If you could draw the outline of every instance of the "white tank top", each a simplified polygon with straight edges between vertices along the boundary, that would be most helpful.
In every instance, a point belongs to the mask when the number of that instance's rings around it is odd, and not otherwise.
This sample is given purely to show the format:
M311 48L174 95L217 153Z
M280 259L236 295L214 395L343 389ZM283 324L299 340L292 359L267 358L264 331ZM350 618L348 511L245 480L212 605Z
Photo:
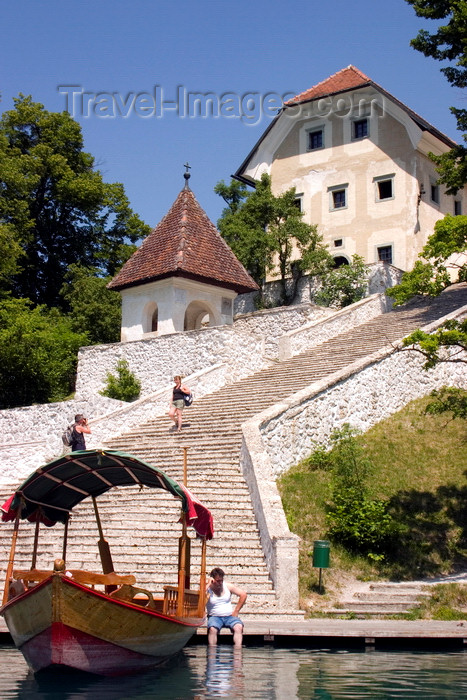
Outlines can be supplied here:
M231 592L225 584L225 581L220 596L216 595L212 589L208 588L207 612L209 616L228 616L232 614L233 608L231 601Z

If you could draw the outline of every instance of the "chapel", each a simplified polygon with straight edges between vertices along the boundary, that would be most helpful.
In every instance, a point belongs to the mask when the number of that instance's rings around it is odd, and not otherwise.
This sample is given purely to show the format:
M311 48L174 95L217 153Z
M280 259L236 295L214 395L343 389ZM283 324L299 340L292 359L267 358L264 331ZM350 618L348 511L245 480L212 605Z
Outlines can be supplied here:
M122 301L122 318L121 341L130 341L197 329L207 326L217 326L233 323L233 301L237 295L258 290L258 286L238 260L197 201L189 185L190 173L184 172L185 184L169 211L143 242L108 285L109 289L120 292Z

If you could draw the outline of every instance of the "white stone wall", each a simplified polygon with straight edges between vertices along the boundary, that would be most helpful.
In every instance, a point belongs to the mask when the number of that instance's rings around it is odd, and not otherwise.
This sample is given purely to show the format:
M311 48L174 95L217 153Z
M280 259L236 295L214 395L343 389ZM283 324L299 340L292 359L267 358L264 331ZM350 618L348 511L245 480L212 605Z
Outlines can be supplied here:
M294 306L280 307L269 310L262 310L237 316L234 322L234 331L259 333L265 337L265 355L271 359L277 359L279 351L279 338L292 329L296 329L312 322L317 322L337 313L333 310L308 303Z
M141 397L152 394L172 381L174 375L188 376L222 362L226 363L229 367L231 382L253 373L263 367L266 360L264 353L264 338L258 334L235 331L230 325L174 334L131 342L85 347L80 350L78 358L78 371L76 387L76 398L87 399L97 394L104 388L107 373L115 374L117 361L126 358L130 369L141 382Z
M315 321L287 332L279 340L279 359L284 360L307 350L380 315L391 309L392 301L383 294L375 294L339 311L335 312L327 319L323 321Z
M298 603L298 542L288 528L276 483L277 477L311 453L318 444L328 444L330 432L346 423L364 431L400 409L413 399L427 395L431 390L446 385L467 388L466 364L460 363L444 363L429 371L423 369L424 358L415 351L395 351L392 345L371 356L357 362L321 381L311 385L244 423L242 427L243 437L240 461L249 490L260 530L262 547L280 607L296 607ZM431 332L449 318L460 320L467 317L467 306L425 327L425 332Z
M75 414L82 413L90 419L92 425L93 418L110 412L119 407L129 405L122 402L97 395L87 400L75 400L10 409L0 411L0 433L1 437L0 452L1 467L0 472L0 483L5 484L17 483L28 476L31 471L62 454L64 449L61 436L67 425L73 422ZM92 447L92 441L88 437L87 442L88 447Z
M403 271L393 265L381 262L367 264L368 295L383 293L387 289L400 283ZM299 281L296 297L291 306L310 303L314 297L314 293L318 287L317 280L305 274ZM245 314L256 311L255 299L259 296L259 292L252 292L247 294L239 295L234 302L234 315ZM263 302L265 306L276 307L280 302L281 290L279 281L270 281L263 284Z

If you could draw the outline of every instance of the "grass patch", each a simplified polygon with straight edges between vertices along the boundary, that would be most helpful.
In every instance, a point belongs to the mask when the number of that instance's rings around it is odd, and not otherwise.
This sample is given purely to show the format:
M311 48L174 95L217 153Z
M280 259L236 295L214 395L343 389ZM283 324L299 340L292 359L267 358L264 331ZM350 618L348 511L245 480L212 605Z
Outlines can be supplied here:
M431 619L443 621L463 620L467 620L467 584L448 583L431 586L425 586L424 590L430 593L430 597L421 601L411 612L400 616L400 619L408 619L412 620L423 619Z
M348 579L373 580L379 579L406 580L455 571L467 567L467 423L463 419L450 420L449 414L427 415L424 411L431 398L427 397L412 402L399 412L375 426L358 438L373 466L368 485L371 497L389 500L391 512L401 529L390 555L382 562L372 562L333 543L331 547L331 568L322 572L326 591L339 591L339 585ZM312 567L313 540L327 539L326 504L330 496L330 473L324 469L310 467L309 461L305 460L280 477L278 485L290 529L301 537L299 572L300 595L307 600L316 595L319 570Z

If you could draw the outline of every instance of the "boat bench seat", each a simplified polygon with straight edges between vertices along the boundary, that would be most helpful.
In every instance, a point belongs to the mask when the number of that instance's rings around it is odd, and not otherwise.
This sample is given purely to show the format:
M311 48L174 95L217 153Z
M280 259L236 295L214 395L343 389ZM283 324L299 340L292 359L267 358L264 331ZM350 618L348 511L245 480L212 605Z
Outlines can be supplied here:
M44 570L32 569L30 570L13 570L13 579L20 580L27 583L34 582L40 582L53 575L53 570Z
M177 615L178 611L178 587L167 585L163 587L164 591L164 606L163 610L164 614L173 615ZM185 589L184 593L183 612L182 616L188 617L191 616L197 612L199 605L199 592L191 589Z
M126 601L146 608L152 610L162 611L163 602L162 599L155 599L150 591L146 589L124 584L110 594L111 597L120 600Z
M75 581L83 585L91 585L114 586L131 585L137 581L133 575L119 575L113 572L108 574L104 574L84 571L80 570L67 570L59 573L59 575L71 577ZM57 573L51 570L44 570L33 569L29 570L13 570L13 579L21 581L26 584L33 583L39 583Z
M116 586L131 585L135 583L136 579L134 575L119 575L114 572L106 574L97 573L80 570L75 570L71 569L66 571L65 575L70 574L73 580L80 584L93 586L97 585L110 586Z

